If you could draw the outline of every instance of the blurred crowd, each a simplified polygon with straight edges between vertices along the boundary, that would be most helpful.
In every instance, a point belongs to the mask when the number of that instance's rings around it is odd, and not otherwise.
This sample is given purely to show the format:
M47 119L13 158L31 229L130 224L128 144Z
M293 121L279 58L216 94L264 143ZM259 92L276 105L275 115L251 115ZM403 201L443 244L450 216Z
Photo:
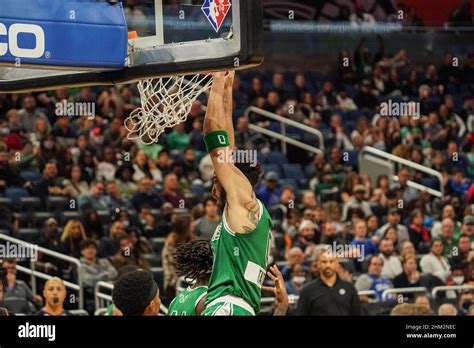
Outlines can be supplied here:
M298 296L303 286L317 277L318 265L315 259L324 246L349 246L345 251L364 250L362 255L343 257L337 271L340 278L352 282L358 291L375 290L375 297L361 296L362 302L395 300L382 295L386 289L424 286L429 290L440 285L472 285L474 256L474 136L472 129L474 110L474 54L457 57L448 51L441 63L414 65L404 49L391 55L385 53L381 38L376 53L365 47L362 38L353 53L342 51L333 71L325 74L315 71L243 71L236 76L234 87L234 116L237 147L257 151L265 172L257 193L273 217L275 224L271 261L282 265L289 293ZM213 170L202 139L205 97L194 103L187 121L167 131L156 144L146 146L128 140L123 121L139 104L139 94L134 84L115 87L89 87L30 94L0 94L0 193L3 197L0 224L2 233L33 242L45 248L78 258L83 265L81 274L90 302L96 281L113 281L123 266L134 266L155 271L161 282L163 296L169 300L174 296L178 280L172 255L176 246L196 238L210 239L221 218L220 210L210 192ZM323 141L311 134L288 128L288 135L325 151L317 156L304 151L281 152L280 142L250 130L250 123L275 131L281 127L256 112L243 116L247 106L253 106L305 124L322 132ZM382 175L373 180L358 168L357 154L365 146L370 146L440 172L443 182L406 166L397 168L397 181ZM41 253L36 269L65 280L76 281L77 275L70 264ZM454 306L457 313L473 313L473 292L444 291L443 298ZM418 102L420 113L389 117L380 114L381 102ZM22 296L35 307L42 301L30 292L27 283L8 282L5 298ZM66 102L93 106L94 115L79 114L57 117L57 107ZM410 181L444 192L441 198L413 188ZM52 207L52 202L63 202Z

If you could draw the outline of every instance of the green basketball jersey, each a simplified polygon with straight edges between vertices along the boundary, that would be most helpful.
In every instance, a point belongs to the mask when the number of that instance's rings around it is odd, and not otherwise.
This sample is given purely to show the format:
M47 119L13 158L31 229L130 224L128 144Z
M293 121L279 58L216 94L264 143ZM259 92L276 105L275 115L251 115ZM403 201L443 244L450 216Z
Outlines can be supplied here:
M208 290L208 286L200 286L195 288L191 288L189 287L181 292L178 296L174 298L170 305L168 309L168 314L171 316L196 316L196 307L199 302L206 295Z
M229 228L224 214L221 222L215 230L211 243L214 254L213 271L210 280L208 293L206 304L222 296L231 295L241 298L254 308L255 312L258 313L260 307L261 295L261 287L266 275L267 263L271 240L271 229L273 225L270 215L262 203L258 201L260 208L260 219L254 231L245 234L235 233Z

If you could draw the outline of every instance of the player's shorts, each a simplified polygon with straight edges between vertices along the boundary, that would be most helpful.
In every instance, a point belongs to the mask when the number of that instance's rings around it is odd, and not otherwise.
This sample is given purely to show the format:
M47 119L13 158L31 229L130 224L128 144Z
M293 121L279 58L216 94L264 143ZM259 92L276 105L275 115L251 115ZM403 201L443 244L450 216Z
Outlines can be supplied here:
M251 306L247 302L242 299L238 297L228 295L216 299L207 305L205 311L200 315L205 316L255 316L255 312Z

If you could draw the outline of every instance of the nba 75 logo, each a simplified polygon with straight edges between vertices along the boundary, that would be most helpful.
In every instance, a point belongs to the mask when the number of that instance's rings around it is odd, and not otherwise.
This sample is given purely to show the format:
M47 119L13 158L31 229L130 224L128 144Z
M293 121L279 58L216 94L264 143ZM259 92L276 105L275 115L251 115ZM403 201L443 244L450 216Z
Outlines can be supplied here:
M230 0L205 0L203 5L202 10L211 24L215 31L218 32L223 22L231 7Z

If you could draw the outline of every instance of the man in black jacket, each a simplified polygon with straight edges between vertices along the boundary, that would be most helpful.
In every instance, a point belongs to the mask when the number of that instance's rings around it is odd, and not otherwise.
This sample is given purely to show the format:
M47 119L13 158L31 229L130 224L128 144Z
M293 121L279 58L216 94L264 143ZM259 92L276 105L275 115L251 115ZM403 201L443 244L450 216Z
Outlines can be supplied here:
M338 261L334 252L327 250L319 254L318 261L319 277L303 287L298 304L297 315L361 315L361 308L358 294L353 284L338 277L337 272Z

